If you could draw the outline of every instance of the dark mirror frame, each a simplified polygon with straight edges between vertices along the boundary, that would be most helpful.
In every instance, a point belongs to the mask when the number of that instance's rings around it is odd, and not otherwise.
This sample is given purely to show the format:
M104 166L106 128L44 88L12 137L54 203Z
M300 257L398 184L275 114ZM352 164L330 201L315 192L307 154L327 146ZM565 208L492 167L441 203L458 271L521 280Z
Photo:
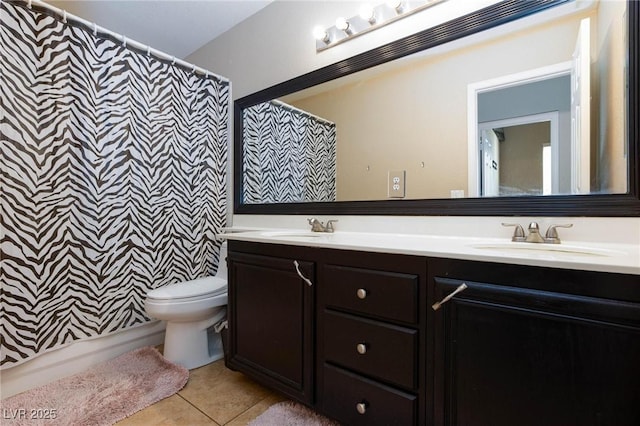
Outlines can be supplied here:
M570 1L566 0L507 0L445 23L276 85L237 100L234 105L234 214L295 214L340 215L510 216L570 216L623 217L640 216L639 123L638 115L640 108L638 84L640 69L638 48L640 44L639 30L640 2L628 0L628 76L629 81L627 133L628 139L628 192L624 194L568 195L443 199L318 202L297 203L242 204L243 180L243 127L242 112L245 108L295 92L439 45L528 16Z

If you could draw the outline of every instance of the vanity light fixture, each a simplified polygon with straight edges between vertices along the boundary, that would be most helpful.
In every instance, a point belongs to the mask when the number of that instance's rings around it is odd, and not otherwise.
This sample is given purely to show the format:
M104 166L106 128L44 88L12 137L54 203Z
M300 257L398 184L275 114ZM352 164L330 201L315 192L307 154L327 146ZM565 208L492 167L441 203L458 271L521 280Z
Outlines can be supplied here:
M391 0L374 7L367 5L362 6L359 14L348 19L341 17L337 18L334 26L328 28L318 27L314 28L313 33L316 43L316 51L319 52L339 44L345 41L366 33L433 6L447 0L433 0L405 1Z

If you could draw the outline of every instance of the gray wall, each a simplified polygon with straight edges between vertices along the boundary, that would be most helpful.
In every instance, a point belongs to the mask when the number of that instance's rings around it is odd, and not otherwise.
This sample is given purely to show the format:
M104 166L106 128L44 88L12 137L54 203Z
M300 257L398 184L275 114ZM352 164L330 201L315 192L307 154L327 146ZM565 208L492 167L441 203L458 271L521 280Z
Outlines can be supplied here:
M478 96L478 122L492 121L555 111L569 111L571 106L570 75L553 78L518 86L483 93Z

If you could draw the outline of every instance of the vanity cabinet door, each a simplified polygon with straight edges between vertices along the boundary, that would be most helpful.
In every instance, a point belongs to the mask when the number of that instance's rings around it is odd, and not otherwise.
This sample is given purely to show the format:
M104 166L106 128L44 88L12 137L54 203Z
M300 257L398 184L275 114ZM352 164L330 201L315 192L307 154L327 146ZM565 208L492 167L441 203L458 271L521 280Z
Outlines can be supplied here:
M229 253L229 303L228 307L229 337L229 355L227 361L228 367L237 370L294 399L308 404L312 402L313 382L313 288L299 275L297 270L313 283L315 279L315 263L294 259L238 252L231 249Z
M432 314L435 356L433 369L435 420L436 425L639 425L640 419L640 286L624 288L631 300L617 300L593 295L587 296L552 291L555 279L566 288L593 288L594 276L581 270L573 277L565 271L554 277L554 270L547 270L537 288L524 288L512 266L504 269L502 282L513 280L514 286L476 280L493 275L500 276L501 266L495 266L495 272L475 276L470 268L464 280L448 269L430 271L433 301L438 301L455 290L464 282L468 288L455 296ZM599 283L616 289L615 273L612 278ZM520 274L537 274L536 268L521 267ZM630 284L633 278L626 276L622 280Z

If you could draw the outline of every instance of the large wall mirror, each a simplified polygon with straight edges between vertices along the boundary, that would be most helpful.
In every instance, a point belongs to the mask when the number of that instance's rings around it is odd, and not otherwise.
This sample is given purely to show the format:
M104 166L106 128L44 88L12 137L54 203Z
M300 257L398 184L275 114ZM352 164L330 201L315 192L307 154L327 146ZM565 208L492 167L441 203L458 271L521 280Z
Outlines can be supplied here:
M537 1L505 1L390 44L242 98L235 102L235 213L282 214L531 215L640 216L638 141L638 19L640 7L637 2L541 0Z

